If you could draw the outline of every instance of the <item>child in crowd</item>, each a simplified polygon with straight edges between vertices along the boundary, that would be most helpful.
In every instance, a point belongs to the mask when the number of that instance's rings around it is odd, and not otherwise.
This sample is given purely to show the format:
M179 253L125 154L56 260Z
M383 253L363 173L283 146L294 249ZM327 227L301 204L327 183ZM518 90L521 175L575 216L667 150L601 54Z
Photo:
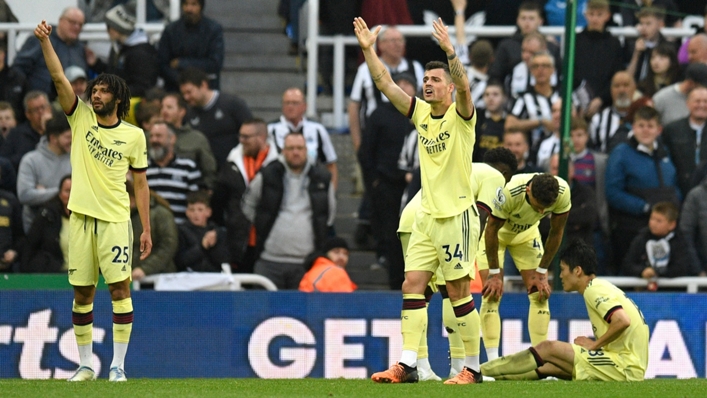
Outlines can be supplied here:
M188 193L186 214L187 222L178 226L179 232L179 247L175 261L178 271L213 272L221 272L223 263L228 263L229 256L225 238L225 230L208 221L212 212L209 195L205 190Z
M301 281L299 286L299 290L305 292L352 292L358 288L351 280L345 269L348 262L349 254L348 243L342 238L338 237L334 237L326 241L321 251L309 256L305 262L305 266L308 270Z
M681 231L677 229L678 209L676 205L670 202L659 202L652 206L648 227L641 230L632 242L623 264L623 275L628 276L639 276L652 282L658 277L670 277L695 276L700 272L697 256L693 248L685 239ZM648 285L649 290L655 290L656 286L652 283Z
M656 92L665 87L675 83L681 80L681 71L674 45L671 43L665 42L657 45L652 51L648 70L645 78L638 83L637 88L641 91L644 96L652 97Z

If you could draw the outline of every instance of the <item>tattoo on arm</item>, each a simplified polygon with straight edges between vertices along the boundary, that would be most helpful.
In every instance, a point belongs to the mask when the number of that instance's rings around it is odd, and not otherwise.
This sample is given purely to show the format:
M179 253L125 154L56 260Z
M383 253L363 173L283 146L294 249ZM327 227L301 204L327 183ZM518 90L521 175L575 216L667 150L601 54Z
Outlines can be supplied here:
M378 82L379 81L384 77L387 72L387 69L384 68L379 74L373 77L372 78L374 82Z
M462 79L465 77L466 73L464 68L458 58L454 57L453 59L449 59L449 63L450 73L453 79L453 80Z

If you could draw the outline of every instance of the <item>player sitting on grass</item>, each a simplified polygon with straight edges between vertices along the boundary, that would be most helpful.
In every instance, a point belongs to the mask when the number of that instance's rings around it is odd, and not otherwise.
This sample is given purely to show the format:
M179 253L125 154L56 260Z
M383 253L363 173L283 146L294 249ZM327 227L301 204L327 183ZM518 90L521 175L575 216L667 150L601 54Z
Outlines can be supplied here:
M497 379L516 380L533 380L550 376L570 380L633 381L643 381L648 361L649 330L642 313L633 301L620 289L607 281L596 277L597 258L593 248L581 240L574 240L564 251L561 256L561 278L564 292L578 291L583 296L596 338L581 336L574 339L574 344L558 341L544 341L533 347L515 354L502 357L482 365L481 370L483 374Z

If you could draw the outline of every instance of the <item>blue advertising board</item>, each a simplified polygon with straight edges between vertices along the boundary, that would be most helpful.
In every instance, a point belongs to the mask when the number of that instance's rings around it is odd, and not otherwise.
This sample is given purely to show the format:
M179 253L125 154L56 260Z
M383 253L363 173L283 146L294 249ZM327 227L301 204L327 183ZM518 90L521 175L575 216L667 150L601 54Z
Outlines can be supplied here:
M166 292L140 291L133 294L135 320L125 367L129 376L143 378L230 377L294 378L307 377L328 377L364 378L398 360L401 348L400 321L401 295L393 292L363 292L348 294L307 294L296 292ZM69 377L77 366L78 355L71 322L72 291L20 291L0 290L0 378L27 378L44 379ZM642 310L651 330L650 359L646 377L705 377L707 294L629 294ZM591 335L591 328L581 296L576 294L555 293L550 301L552 319L548 338L569 341L580 335ZM505 294L501 305L502 327L501 354L509 354L528 347L527 323L528 300L525 294ZM107 292L98 292L94 309L94 367L105 379L112 357L112 311ZM442 377L449 372L447 341L441 319L441 299L437 295L430 304L428 340L431 366Z

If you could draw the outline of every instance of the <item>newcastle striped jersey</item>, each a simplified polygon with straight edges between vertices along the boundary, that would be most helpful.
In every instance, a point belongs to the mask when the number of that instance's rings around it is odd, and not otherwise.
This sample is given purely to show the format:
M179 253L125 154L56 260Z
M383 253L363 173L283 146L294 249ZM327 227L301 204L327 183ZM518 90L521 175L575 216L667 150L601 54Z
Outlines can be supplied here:
M596 150L606 154L607 151L607 147L610 140L622 124L625 113L619 113L613 106L609 106L599 112L592 117L589 128L589 133L592 147Z
M192 159L180 158L175 156L169 164L164 167L159 167L151 158L149 161L146 176L150 189L154 191L164 198L169 203L177 224L185 222L186 218L185 213L187 205L187 194L192 191L198 191L202 176L201 172Z

